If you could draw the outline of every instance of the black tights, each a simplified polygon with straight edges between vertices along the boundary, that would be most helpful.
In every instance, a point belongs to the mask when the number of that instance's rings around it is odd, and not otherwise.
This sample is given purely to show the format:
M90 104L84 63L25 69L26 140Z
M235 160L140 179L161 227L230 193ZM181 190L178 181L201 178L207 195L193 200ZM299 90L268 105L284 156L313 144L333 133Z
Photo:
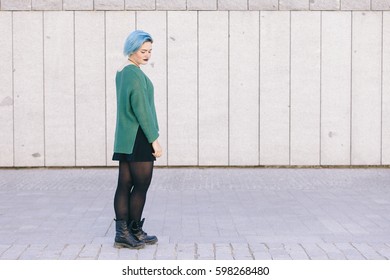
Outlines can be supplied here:
M154 162L153 161L147 162L133 162L119 161L119 170L118 183L114 199L114 208L117 221L118 220L126 220L124 221L132 220L139 222L141 218L145 203L148 189L151 182Z

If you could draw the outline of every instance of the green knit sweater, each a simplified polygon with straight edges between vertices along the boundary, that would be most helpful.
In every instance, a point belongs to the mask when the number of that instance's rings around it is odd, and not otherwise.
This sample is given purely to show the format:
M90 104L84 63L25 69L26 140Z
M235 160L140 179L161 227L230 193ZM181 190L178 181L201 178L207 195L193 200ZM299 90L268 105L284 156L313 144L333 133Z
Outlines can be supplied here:
M141 69L131 64L126 66L120 71L117 72L116 77L117 111L116 129L114 147L114 152L119 153L132 154L138 129L140 126L150 144L157 139L159 135L159 130L154 101L154 90L153 85L149 78L143 73Z

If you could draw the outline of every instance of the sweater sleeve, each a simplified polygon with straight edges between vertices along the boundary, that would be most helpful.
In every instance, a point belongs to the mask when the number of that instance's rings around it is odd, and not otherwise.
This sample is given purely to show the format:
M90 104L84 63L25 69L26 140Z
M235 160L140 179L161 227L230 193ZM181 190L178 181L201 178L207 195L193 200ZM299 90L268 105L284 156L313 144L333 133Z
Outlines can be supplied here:
M133 74L130 80L131 82L130 103L134 113L149 143L151 143L156 140L159 136L158 129L155 124L153 116L152 109L153 104L150 104L147 94L145 89L140 81L140 77Z

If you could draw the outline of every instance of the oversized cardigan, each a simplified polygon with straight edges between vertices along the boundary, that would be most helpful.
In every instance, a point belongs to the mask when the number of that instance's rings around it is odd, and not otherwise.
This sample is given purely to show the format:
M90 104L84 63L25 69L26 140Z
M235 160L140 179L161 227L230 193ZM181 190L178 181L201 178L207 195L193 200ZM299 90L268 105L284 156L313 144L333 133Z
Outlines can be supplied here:
M140 126L150 144L159 137L159 130L154 101L154 90L153 85L149 78L144 74L140 68L130 63L121 70L117 72L116 77L117 112L116 126L114 146L114 152L119 153L132 154L138 129Z

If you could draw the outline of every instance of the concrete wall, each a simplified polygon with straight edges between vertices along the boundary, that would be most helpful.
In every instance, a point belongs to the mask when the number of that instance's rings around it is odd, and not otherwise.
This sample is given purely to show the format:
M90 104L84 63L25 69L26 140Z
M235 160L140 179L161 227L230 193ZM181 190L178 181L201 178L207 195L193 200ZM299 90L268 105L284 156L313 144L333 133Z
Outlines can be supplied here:
M156 163L163 166L188 165L192 166L303 165L390 165L390 10L390 1L326 1L322 0L272 1L231 1L191 1L63 0L0 0L0 167L48 166L105 166L116 165L111 160L115 122L115 72L125 59L122 55L123 42L128 33L136 28L150 32L155 39L152 60L144 69L154 83L161 134L160 140L166 152Z

